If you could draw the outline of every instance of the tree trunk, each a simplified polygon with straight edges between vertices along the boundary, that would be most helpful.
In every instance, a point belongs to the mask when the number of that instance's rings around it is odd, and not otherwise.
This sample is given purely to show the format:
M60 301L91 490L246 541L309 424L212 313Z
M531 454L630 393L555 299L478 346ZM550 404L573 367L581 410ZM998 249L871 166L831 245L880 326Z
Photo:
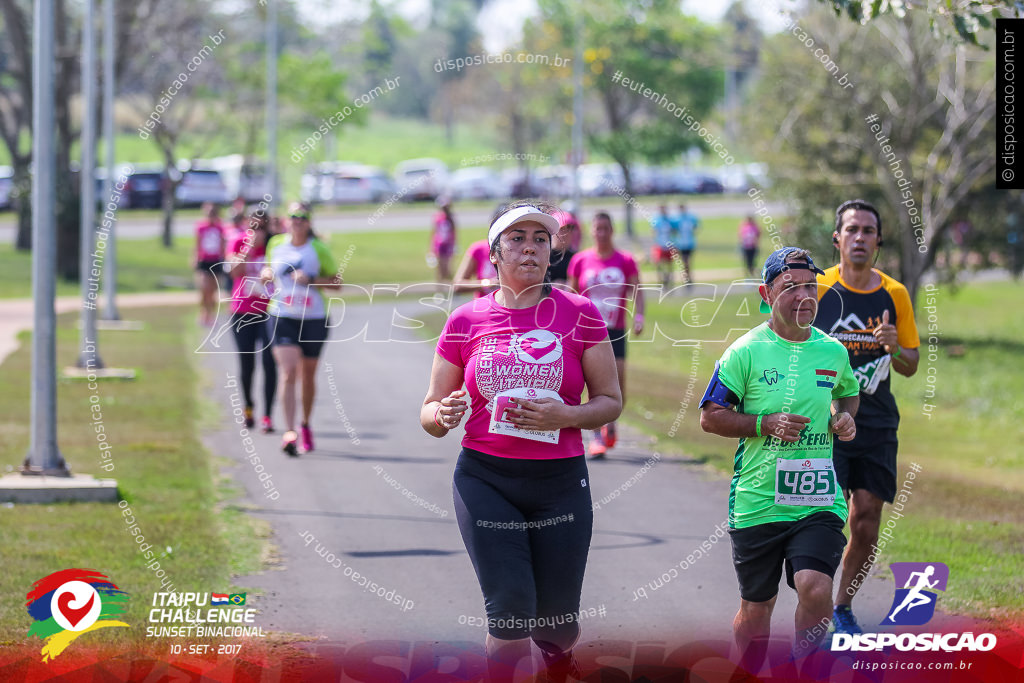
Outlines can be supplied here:
M162 195L163 222L161 242L163 247L169 249L173 247L173 227L175 207L175 193L178 183L171 179L175 169L173 158L173 150L165 150L165 179L162 181L165 185Z
M77 136L72 129L69 105L72 89L76 86L79 62L69 34L65 0L57 0L54 7L55 13L57 51L54 118L56 137L55 159L56 203L55 210L57 249L57 274L68 281L78 281L80 266L80 184L74 181L70 170L71 146ZM89 182L93 181L92 169L82 169L80 173L87 174Z
M13 177L12 198L17 219L17 230L15 248L20 251L30 251L32 247L31 181L28 169L29 161L28 157L20 157L13 161Z
M69 169L57 168L56 206L57 272L59 276L69 281L77 281L80 274L80 253L81 213L79 184L75 182Z

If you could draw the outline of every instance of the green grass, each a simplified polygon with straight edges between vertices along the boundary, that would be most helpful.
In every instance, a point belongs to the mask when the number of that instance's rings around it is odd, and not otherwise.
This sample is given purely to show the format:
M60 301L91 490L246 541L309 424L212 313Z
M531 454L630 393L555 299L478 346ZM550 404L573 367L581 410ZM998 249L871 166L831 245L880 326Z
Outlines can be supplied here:
M163 308L158 311L132 310L132 318L145 322L146 332L100 332L100 347L105 358L140 371L136 381L101 380L97 392L115 469L108 474L101 469L89 398L94 394L83 380L60 380L58 387L58 432L61 451L74 472L116 478L121 496L129 505L143 534L176 590L233 591L231 575L257 571L266 532L225 502L236 493L219 473L220 459L212 459L199 440L199 417L215 413L217 408L199 399L199 380L190 343L197 332L191 324L192 308ZM77 503L67 504L7 506L0 508L0 547L4 547L4 571L0 573L0 644L24 643L29 623L23 599L34 581L51 572L70 567L88 567L103 572L131 596L125 621L137 625L146 624L148 603L153 592L167 589L144 562L116 504ZM19 466L29 445L29 346L25 343L0 366L0 383L11 389L0 396L4 419L0 432L0 462L9 469ZM63 318L58 333L58 365L72 364L77 354L78 334L70 318ZM95 637L98 642L121 646L126 642L146 646L140 626L129 629L110 629Z

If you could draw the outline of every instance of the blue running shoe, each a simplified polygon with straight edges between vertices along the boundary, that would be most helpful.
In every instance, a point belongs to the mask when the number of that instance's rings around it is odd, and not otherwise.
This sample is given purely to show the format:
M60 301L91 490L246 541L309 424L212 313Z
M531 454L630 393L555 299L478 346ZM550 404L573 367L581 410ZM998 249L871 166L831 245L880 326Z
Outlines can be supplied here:
M859 634L864 633L859 626L850 606L844 605L838 605L834 607L832 620L834 633L855 634Z

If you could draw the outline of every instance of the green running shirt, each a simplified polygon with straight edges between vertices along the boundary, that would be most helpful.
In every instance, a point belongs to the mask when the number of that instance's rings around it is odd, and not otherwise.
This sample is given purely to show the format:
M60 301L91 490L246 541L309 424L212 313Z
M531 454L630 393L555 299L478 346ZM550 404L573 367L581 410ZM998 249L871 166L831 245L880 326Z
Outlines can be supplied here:
M748 414L786 412L811 418L797 443L788 443L771 436L741 438L735 456L729 503L729 522L731 528L744 528L765 523L798 520L813 513L829 510L846 521L847 507L832 466L833 435L829 431L831 400L858 395L860 388L851 368L847 351L841 343L812 326L810 339L800 342L790 342L779 337L765 322L743 335L726 350L719 363L718 374L720 381L740 399L737 411Z

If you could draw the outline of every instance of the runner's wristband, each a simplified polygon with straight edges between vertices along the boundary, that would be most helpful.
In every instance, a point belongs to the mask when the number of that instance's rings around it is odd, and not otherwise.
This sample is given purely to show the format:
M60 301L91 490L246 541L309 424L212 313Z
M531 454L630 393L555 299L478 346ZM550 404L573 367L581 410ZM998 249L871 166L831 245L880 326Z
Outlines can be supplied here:
M443 406L443 404L438 406L438 407L435 411L434 420L435 424L443 429L448 429L447 427L438 421L438 416L439 412Z
M899 356L900 355L902 350L901 349L899 345L897 343L896 348L895 352L891 352L891 356L894 358Z
M764 416L763 414L758 414L755 425L756 434L757 438L762 436L761 429L762 420Z

